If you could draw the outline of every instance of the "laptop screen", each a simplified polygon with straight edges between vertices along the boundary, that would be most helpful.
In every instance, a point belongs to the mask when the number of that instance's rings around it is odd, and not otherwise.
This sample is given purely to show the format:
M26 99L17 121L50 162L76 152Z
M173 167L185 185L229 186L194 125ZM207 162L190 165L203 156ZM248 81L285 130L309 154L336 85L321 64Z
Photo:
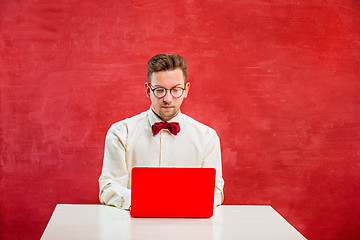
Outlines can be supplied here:
M213 214L213 210L216 170L213 168L179 168L157 167L135 167L132 169L131 196L131 207L130 214L134 217L211 217Z

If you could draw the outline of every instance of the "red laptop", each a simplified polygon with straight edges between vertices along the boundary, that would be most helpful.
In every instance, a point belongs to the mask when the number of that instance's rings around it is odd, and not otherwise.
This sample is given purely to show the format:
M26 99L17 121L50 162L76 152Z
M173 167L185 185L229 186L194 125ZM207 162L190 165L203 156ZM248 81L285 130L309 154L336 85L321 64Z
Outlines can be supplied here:
M132 169L131 198L131 206L130 213L132 217L197 217L210 218L213 214L213 210L216 170L213 168L185 168L151 167L135 167Z

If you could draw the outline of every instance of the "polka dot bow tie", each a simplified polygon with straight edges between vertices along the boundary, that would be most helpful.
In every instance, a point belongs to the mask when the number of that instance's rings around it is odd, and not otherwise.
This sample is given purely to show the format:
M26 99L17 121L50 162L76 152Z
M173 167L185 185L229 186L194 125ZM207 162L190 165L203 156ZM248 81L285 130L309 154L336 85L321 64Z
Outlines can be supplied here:
M168 129L173 135L177 135L180 131L180 126L178 122L157 122L152 125L152 131L154 136L158 134L159 133L161 129Z

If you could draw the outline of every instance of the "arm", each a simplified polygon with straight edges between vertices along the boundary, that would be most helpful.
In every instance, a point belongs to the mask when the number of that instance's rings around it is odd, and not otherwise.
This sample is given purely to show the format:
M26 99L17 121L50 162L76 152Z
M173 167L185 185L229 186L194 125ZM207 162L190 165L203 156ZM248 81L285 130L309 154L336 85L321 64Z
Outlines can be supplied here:
M219 138L214 130L213 129L209 135L208 135L205 147L205 153L203 163L203 167L215 168L216 170L215 194L214 199L214 208L221 205L222 204L224 200L224 196L223 191L224 181L222 177L221 151L220 146L220 142Z
M114 206L118 208L129 210L131 201L131 191L127 188L129 179L129 173L127 167L125 154L126 152L126 145L127 135L126 126L118 124L113 124L106 135L104 156L102 173L99 179L99 188L100 186L99 198L101 203Z

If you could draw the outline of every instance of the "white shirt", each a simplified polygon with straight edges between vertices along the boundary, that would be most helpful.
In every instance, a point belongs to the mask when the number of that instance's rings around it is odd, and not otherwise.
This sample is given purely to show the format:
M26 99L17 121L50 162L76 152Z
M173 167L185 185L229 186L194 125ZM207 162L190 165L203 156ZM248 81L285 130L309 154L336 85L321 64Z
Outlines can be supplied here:
M216 169L216 178L214 202L214 207L222 204L223 200L223 188L224 182L222 175L220 144L219 138L214 130L207 126L200 123L180 112L172 119L168 122L179 122L180 126L180 131L176 136L171 134L168 130L162 129L158 134L154 136L150 127L156 122L162 122L151 109L147 111L135 116L116 123L111 126L106 136L104 156L102 173L99 179L99 185L100 189L99 196L100 202L104 204L111 205L124 209L129 209L131 202L131 169L136 166L159 167L209 167ZM191 204L191 196L184 196L184 204Z

